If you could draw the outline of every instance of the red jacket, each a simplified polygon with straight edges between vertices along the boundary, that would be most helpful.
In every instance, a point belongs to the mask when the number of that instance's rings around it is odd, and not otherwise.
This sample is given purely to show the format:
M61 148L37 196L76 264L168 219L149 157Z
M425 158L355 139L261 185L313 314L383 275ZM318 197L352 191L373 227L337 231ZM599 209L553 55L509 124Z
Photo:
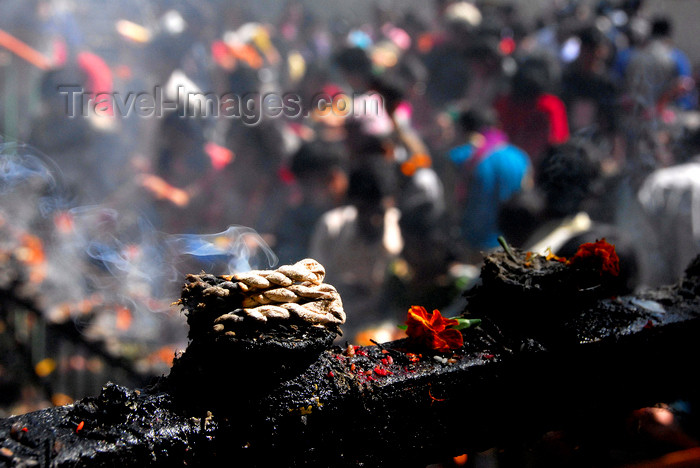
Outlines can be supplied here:
M502 130L507 134L511 143L524 150L530 157L536 170L549 145L557 145L566 142L569 138L569 129L565 105L558 97L550 94L543 94L533 101L520 101L507 96L501 97L495 102L494 106L498 114Z

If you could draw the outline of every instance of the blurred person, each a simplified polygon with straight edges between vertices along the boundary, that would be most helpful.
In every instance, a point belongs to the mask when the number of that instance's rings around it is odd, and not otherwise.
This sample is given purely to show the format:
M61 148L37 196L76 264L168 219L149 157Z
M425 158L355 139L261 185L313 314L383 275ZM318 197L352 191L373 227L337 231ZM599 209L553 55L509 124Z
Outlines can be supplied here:
M587 142L576 139L563 145L551 148L543 161L536 180L535 189L540 191L543 202L533 214L539 222L523 245L522 249L545 255L551 253L563 257L573 256L581 243L592 242L604 238L615 247L620 260L620 274L617 279L619 290L632 293L639 283L639 264L637 248L628 234L614 225L592 219L584 208L585 202L591 194L591 186L600 173L599 165L592 155L592 150ZM515 224L503 226L506 233L519 228ZM500 220L506 224L512 221L502 212Z
M393 119L395 126L390 153L397 167L398 183L397 206L401 213L400 225L404 243L400 259L391 266L391 281L386 288L391 298L390 302L398 313L397 319L401 319L407 304L436 304L430 307L445 307L451 304L459 291L461 278L451 268L457 257L449 222L444 183L433 165L433 160L429 154L427 147L409 125L402 124Z
M660 166L667 166L673 163L674 153L671 142L677 137L675 125L678 120L679 110L695 106L688 100L693 97L689 92L693 87L691 68L684 53L674 46L671 40L672 24L667 18L658 17L647 23L648 34L636 44L618 55L615 67L621 81L622 95L621 101L623 115L622 122L625 135L627 164L630 171L636 172L635 176L640 177L646 176L648 172Z
M440 177L432 165L432 159L427 153L426 152L411 153L406 157L399 160L393 159L398 168L398 182L397 207L406 216L415 216L426 217L431 220L436 228L447 229L447 211L444 185Z
M596 26L588 26L576 34L580 42L579 52L577 58L565 68L562 78L562 99L567 109L571 132L587 130L611 139L617 130L617 108L618 90L608 70L608 61L612 53L612 47L604 33Z
M402 53L397 64L389 72L391 76L396 77L403 83L404 99L410 106L410 125L421 137L431 149L442 142L435 128L435 108L430 98L425 91L430 80L428 70L424 58L424 53L421 47L420 40L427 25L415 15L408 13L398 25L407 33L410 39L409 48Z
M178 57L177 67L202 90L207 91L212 90L212 58L210 52L210 46L214 39L217 32L215 28L210 27L216 15L214 7L206 2L194 3L187 2L180 5L178 11L184 23L185 30L183 35L186 40L181 44L187 48Z
M351 154L353 163L358 164L380 157L386 160L396 174L396 182L395 205L404 216L413 216L414 211L435 221L437 227L448 230L448 221L444 185L439 175L432 166L432 159L422 141L411 129L405 130L400 125L396 125L396 131L387 137L382 138L374 135L368 135L358 131L352 134Z
M354 92L361 93L366 91L371 88L373 79L373 73L372 62L366 51L360 47L354 46L348 46L339 51L334 58L334 62L347 83Z
M293 156L289 168L295 179L296 193L291 198L285 211L281 216L274 237L275 250L281 264L291 264L299 260L310 256L310 245L311 237L318 221L322 215L344 202L348 184L348 177L346 169L346 157L338 147L330 146L319 140L302 144Z
M419 216L428 218L434 221L436 227L442 227L446 218L446 209L445 190L443 182L435 167L428 147L412 126L410 105L402 109L405 104L401 90L393 93L389 91L384 93L393 128L386 146L388 155L395 163L399 172L398 183L397 206L403 215L407 217ZM387 85L384 89L390 89Z
M406 82L391 75L384 74L376 76L372 74L368 75L370 67L365 64L364 83L371 91L379 94L383 107L379 114L353 116L346 122L347 140L351 155L356 159L371 158L379 154L394 162L399 173L399 191L397 197L397 206L403 212L411 211L414 198L428 201L431 209L440 217L445 213L444 188L440 177L433 166L433 162L428 147L414 127L412 121L413 109L406 95ZM357 60L366 64L367 58Z
M405 76L400 76L392 70L380 72L376 70L369 55L362 49L355 46L342 49L336 56L335 61L343 77L353 91L353 113L348 115L346 126L348 131L347 142L352 146L357 138L361 139L367 136L392 139L396 146L402 146L407 153L418 152L427 153L427 148L415 130L412 123L413 110L408 97L415 82L421 74L420 70L405 69Z
M529 183L531 167L528 157L522 150L509 142L507 136L495 126L495 117L492 111L469 109L460 115L459 124L467 142L452 149L448 155L459 171L459 179L455 195L461 213L459 222L460 238L464 242L468 262L480 263L480 251L485 251L498 247L498 236L502 234L497 223L498 210L502 203Z
M393 78L382 75L376 77L371 71L371 65L364 51L356 48L344 50L338 57L338 62L348 77L349 82L354 83L355 89L367 89L380 95L383 106L379 114L364 114L350 117L345 125L349 152L353 160L359 161L376 158L378 154L395 164L398 175L398 188L396 203L400 211L408 214L419 203L426 202L432 215L437 219L443 218L446 209L443 183L433 167L433 161L426 145L411 124L412 110L406 99L403 83Z
M508 244L517 248L524 249L531 236L545 221L545 200L544 195L541 190L534 186L516 193L501 204L498 214L498 225L502 232L503 237L507 240Z
M687 55L673 43L673 25L670 19L666 17L656 17L651 21L648 39L638 46L630 49L618 58L617 69L622 76L624 91L628 100L652 111L655 106L659 112L666 106L672 104L681 109L688 110L697 107L691 92L694 86L692 75L692 67Z
M538 252L545 252L548 248L555 253L572 236L589 229L592 225L592 221L587 213L581 210L585 200L589 197L591 184L598 177L599 169L585 143L573 139L570 143L550 149L542 163L535 186L541 193L544 202L542 206L542 223L525 244L525 248Z
M41 112L41 107L36 99L42 76L55 65L56 55L52 49L52 41L55 32L50 25L54 20L55 14L46 0L5 0L0 5L0 85L2 96L0 100L0 133L4 138L26 140L31 130L32 118L36 113Z
M554 85L550 66L546 59L532 56L525 59L519 66L511 81L510 93L497 98L494 105L502 129L508 137L511 143L526 152L530 158L535 172L550 145L558 145L566 142L569 137L569 127L565 104L558 97L550 92Z
M672 166L655 170L644 181L636 194L647 231L645 236L640 239L644 256L644 285L651 287L677 282L690 262L700 251L700 155L700 131L695 129L689 133L685 143L687 153L675 155L681 162Z
M153 208L148 215L159 230L174 233L195 232L199 229L206 230L206 214L209 209L207 174L211 167L204 151L203 123L198 119L182 118L177 113L171 113L162 120L160 131L157 136L155 161L152 166L145 164L141 167L135 167L142 173L136 178Z
M305 13L306 15L304 4L298 0L287 0L279 17L277 27L282 38L287 42L292 43L296 41L299 36L303 34L303 24Z
M379 137L387 137L393 132L397 121L402 123L410 121L410 110L406 109L407 104L404 99L404 93L402 87L396 82L389 82L385 76L375 74L372 62L366 51L358 47L346 47L335 56L335 62L339 69L344 80L349 86L352 93L354 111L350 116L346 126L348 130L348 143L352 145L357 134L371 135Z
M311 238L310 255L325 267L327 281L335 286L341 295L348 318L344 328L347 337L352 338L359 330L383 319L379 304L389 265L399 254L404 246L399 224L400 212L395 206L396 175L392 164L380 155L362 162L350 172L347 199L347 205L336 208L322 215Z
M219 187L216 193L218 217L239 224L248 226L265 233L274 233L288 205L287 199L293 189L293 177L287 169L288 162L303 139L312 139L313 132L303 124L287 120L284 115L268 115L262 98L269 95L282 96L281 83L284 79L284 51L278 50L276 31L271 26L256 22L244 15L245 23L226 25L237 27L225 31L222 38L212 43L211 52L218 67L216 71L220 95L225 97L222 118L214 119L215 127L213 132L207 132L208 139L231 150L235 157L235 161L223 168L217 180Z
M423 58L428 74L425 90L425 94L436 108L443 108L461 99L468 88L471 79L469 58L467 52L476 35L477 29L483 19L480 9L471 2L459 1L455 2L441 2L438 19L441 23L441 32L422 37L419 46L424 50Z
M298 138L291 130L287 122L283 119L261 118L260 123L251 127L235 120L226 136L225 146L231 149L235 155L235 161L222 171L220 194L220 217L235 223L251 227L260 232L272 232L286 205L293 181L285 169L287 162L298 145Z
M502 49L504 41L488 30L483 33L466 52L470 68L470 81L465 92L464 99L469 107L491 107L497 96L502 95L507 84L507 78L504 74Z
M297 119L290 123L290 128L302 139L307 141L318 140L322 141L328 145L336 147L342 152L347 151L348 130L346 124L347 116L341 115L318 108L312 110L309 118ZM324 73L318 74L314 73L305 75L304 88L300 95L304 108L311 108L314 94L320 89L322 94L329 96L335 96L342 93L342 89L331 82L324 81L326 77Z
M67 183L75 187L77 194L83 198L83 203L100 202L126 182L132 175L127 169L126 156L119 132L123 130L122 121L115 115L112 98L115 92L114 75L111 66L103 57L84 45L77 49L69 49L66 42L58 41L66 45L65 54L42 76L38 95L40 102L39 112L33 116L31 130L27 138L27 142L54 158L66 177Z
M648 41L650 32L650 23L648 18L639 9L634 9L633 11L625 12L626 20L619 25L619 33L618 40L616 44L618 48L612 63L611 70L616 80L621 84L624 77L625 69L632 54L644 45Z
M82 109L79 97L58 93L59 86L73 85L78 92L81 86L85 86L85 77L77 63L70 62L52 69L44 73L41 79L38 96L42 104L39 112L33 116L32 129L28 141L41 150L49 154L56 154L62 151L75 149L85 144L91 135L89 122L85 117L71 118L67 114L68 106L72 106L76 109Z
M458 248L452 235L444 226L443 220L437 218L432 214L428 203L422 203L422 209L417 207L407 213L402 213L399 223L404 243L400 256L391 264L385 287L381 309L391 311L392 326L403 321L408 307L412 305L422 305L431 310L438 309L446 316L453 316L463 312L465 304L462 295L470 283L479 276L479 269L475 266L463 264L460 260Z

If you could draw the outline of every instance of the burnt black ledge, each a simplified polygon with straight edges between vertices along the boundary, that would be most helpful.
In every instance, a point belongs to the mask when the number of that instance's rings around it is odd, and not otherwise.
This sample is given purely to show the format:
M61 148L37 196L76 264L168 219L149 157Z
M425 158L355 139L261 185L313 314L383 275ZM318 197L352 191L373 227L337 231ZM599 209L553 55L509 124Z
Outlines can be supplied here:
M422 466L452 456L496 446L515 446L551 430L571 430L595 446L607 438L618 420L631 410L663 401L695 396L698 389L691 376L700 346L697 339L700 328L699 280L692 265L680 284L637 295L594 301L583 309L559 297L545 307L563 311L555 327L534 320L529 329L515 330L485 316L481 327L465 330L465 347L453 355L417 354L402 341L352 350L332 348L303 364L294 375L278 372L273 355L238 366L235 355L210 357L206 364L139 392L108 384L100 396L81 400L74 404L0 420L0 466L181 466L230 466L232 459L239 466ZM587 455L582 454L578 466L586 466ZM534 310L545 305L534 303L524 308ZM597 467L605 465L598 452Z

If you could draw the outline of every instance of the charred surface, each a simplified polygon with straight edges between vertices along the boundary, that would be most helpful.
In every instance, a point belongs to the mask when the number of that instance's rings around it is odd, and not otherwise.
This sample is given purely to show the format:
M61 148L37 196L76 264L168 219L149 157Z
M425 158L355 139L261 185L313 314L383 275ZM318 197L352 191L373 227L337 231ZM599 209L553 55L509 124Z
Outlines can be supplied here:
M587 457L595 457L601 467L612 461L599 451L614 425L606 423L634 408L693 394L697 389L681 356L697 356L700 313L698 262L692 264L681 284L639 295L602 299L592 296L590 277L572 292L570 282L555 275L572 273L549 261L537 273L517 263L502 270L494 256L492 278L506 278L501 282L491 281L487 265L481 286L470 294L469 313L484 320L479 328L464 330L465 346L451 355L418 351L402 340L371 347L329 347L335 334L321 328L284 327L273 331L253 327L243 335L211 337L209 324L232 304L213 296L201 301L194 290L184 306L206 303L207 316L189 316L192 342L173 367L171 375L155 387L139 392L108 384L99 397L82 400L76 404L15 417L0 422L0 466L51 462L54 466L175 465L219 466L234 460L241 466L380 466L384 465L423 466L447 457L495 446L515 446L547 431L568 429L595 450L580 451L578 465L587 466Z
M166 466L181 465L191 457L190 447L201 430L196 421L177 414L169 395L136 391L108 383L98 398L86 398L75 404L27 414L2 421L1 435L4 456L0 458L0 466L54 466L58 467L79 466L133 466Z
M465 294L468 300L467 313L480 318L486 316L496 321L508 337L518 339L537 338L552 344L557 341L566 342L577 342L577 338L565 323L585 310L596 310L598 301L615 296L622 289L618 278L600 269L599 265L584 262L577 265L568 265L564 259L546 257L514 249L510 253L498 252L486 257L478 284Z

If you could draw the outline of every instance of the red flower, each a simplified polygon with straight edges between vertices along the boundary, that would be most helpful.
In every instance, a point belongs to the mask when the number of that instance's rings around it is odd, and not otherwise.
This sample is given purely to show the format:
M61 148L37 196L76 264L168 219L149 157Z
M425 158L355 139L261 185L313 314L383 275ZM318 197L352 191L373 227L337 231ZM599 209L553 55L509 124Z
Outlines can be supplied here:
M615 250L615 246L608 243L604 238L592 243L585 243L581 245L576 253L567 263L571 265L579 265L586 264L591 265L598 269L601 275L606 272L614 276L618 276L620 271L619 268L619 258Z
M422 306L412 306L408 312L406 323L407 327L406 332L410 340L433 350L442 352L463 347L463 337L459 330L447 328L458 325L458 321L454 319L445 319L437 309L430 313Z

